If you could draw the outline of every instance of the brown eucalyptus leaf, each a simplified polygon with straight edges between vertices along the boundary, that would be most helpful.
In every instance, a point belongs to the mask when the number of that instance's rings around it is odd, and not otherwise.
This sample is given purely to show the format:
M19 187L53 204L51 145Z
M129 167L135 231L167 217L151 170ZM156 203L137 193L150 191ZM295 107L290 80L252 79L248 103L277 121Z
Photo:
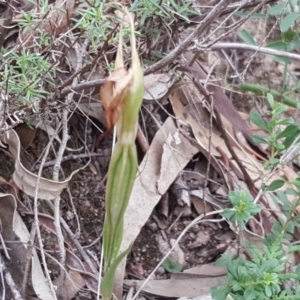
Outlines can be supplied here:
M185 296L189 297L193 297L208 294L210 293L210 288L221 284L221 281L226 279L226 276L215 277L193 278L189 278L186 275L187 279L178 279L156 280L150 280L143 289L143 291L151 294L156 296L176 298ZM134 280L125 280L124 283L130 286L135 283L138 290L141 287L144 281Z
M23 123L22 123L20 124L14 128L19 137L22 148L27 149L31 144L36 135L37 128L30 128L27 124Z
M168 90L172 83L171 76L171 75L165 73L161 73L159 74L150 74L144 77L145 90L144 97L142 97L146 100L158 100L160 99L167 94Z
M77 105L78 109L83 113L88 116L92 117L98 120L103 124L106 125L106 119L103 104L97 99L98 100L94 99L84 98L80 100L80 101Z
M11 261L9 267L12 275L17 285L20 287L24 277L24 269L21 267L25 265L27 259L26 255L27 253L27 249L30 239L30 235L22 219L16 209L16 198L9 194L4 194L0 193L0 222L2 225L2 234L5 241L16 241L13 243L7 243L8 252L11 258ZM48 285L45 277L35 249L32 252L31 283L34 291L39 298L43 300L53 300L54 298Z
M66 299L69 300L73 299L76 295L78 291L84 287L86 283L85 282L81 275L77 272L73 270L69 270L65 279L66 280L61 280L62 274L53 281L54 285L57 286L57 294L60 295L66 294ZM64 285L62 285L62 282L64 282Z
M29 171L24 165L24 161L22 161L20 156L21 150L20 145L20 141L18 136L14 130L10 130L1 135L0 136L0 141L3 143L8 145L8 149L9 153L15 161L15 170L13 174L13 179L15 183L20 189L31 197L35 197L36 191L38 198L48 200L53 200L59 196L62 191L66 187L72 176L85 167L79 169L73 172L66 180L62 181L57 181L46 179L41 177L38 183L38 176Z
M208 202L204 203L206 202L202 198L191 194L190 199L191 197L192 204L193 202L194 207L199 215L201 215L208 212L213 211L213 205ZM205 196L206 198L206 195Z

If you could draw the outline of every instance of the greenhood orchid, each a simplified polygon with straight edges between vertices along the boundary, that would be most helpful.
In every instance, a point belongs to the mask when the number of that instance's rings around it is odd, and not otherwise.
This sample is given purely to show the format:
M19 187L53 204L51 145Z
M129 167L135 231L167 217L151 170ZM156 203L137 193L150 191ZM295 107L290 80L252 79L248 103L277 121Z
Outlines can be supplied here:
M118 50L115 65L115 71L110 75L100 91L100 97L103 103L106 113L107 126L109 130L116 126L117 138L117 142L113 152L109 167L105 203L106 213L103 232L103 249L104 253L105 273L101 283L101 294L104 299L110 299L112 294L114 275L117 267L121 260L129 253L130 248L120 254L119 252L122 240L124 214L127 207L136 175L138 163L135 142L137 130L139 110L142 104L144 89L143 73L136 46L133 21L130 15L128 14L130 20L131 32L131 67L127 71L124 66L122 46L123 42L121 27Z

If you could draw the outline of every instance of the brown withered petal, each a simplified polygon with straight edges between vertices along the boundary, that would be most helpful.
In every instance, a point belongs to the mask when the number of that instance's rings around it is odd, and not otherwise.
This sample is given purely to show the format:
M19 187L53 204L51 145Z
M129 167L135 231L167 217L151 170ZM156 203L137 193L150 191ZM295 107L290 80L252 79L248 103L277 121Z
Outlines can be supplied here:
M119 119L123 110L124 101L127 95L133 79L132 73L123 68L119 68L112 73L107 79L107 80L103 85L100 90L100 97L103 103L106 113L107 127L110 131Z

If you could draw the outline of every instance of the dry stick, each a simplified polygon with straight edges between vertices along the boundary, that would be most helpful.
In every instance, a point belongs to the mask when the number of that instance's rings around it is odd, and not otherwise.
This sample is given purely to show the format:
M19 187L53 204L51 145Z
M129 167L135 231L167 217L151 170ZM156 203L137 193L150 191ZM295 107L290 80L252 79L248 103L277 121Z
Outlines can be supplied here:
M21 292L24 297L26 296L26 290L29 276L30 272L31 263L33 247L34 247L34 241L36 233L36 227L34 223L33 225L30 232L30 238L28 243L28 247L26 253L26 262L24 270L24 274L22 283L22 287Z
M242 9L248 9L254 7L263 3L263 5L274 3L278 2L278 0L266 0L262 2L262 0L257 0L259 1L246 1L249 2L244 4L246 5L243 5ZM228 6L221 12L220 16L223 16L228 14L235 10L238 7L240 7L240 2L238 2ZM190 22L198 22L202 20L207 14L204 14L199 16L189 19L192 21Z
M6 259L10 260L11 259L9 255L8 250L5 243L2 235L0 231L0 244L2 245L2 249L5 255ZM1 230L2 229L1 227L1 223L0 226Z
M2 300L5 300L6 289L4 281L3 273L1 269L1 265L0 267L0 271L1 283L3 287L2 292L1 291L0 295L2 298Z
M61 162L64 162L70 160L75 160L83 158L88 158L102 156L104 155L101 153L83 153L81 154L71 154L64 156L61 160ZM44 164L44 167L49 167L55 165L56 161L56 159L48 161ZM33 168L38 170L40 166L40 164L38 164Z
M49 153L49 151L55 136L58 133L56 132L51 138L45 150L44 156L43 156L40 168L37 177L37 182L35 191L34 202L34 221L33 226L37 227L36 228L37 237L40 249L41 249L41 256L45 273L52 293L55 300L56 299L57 299L55 291L52 283L45 256L43 249L44 249L39 226L38 213L38 192L44 163L45 163Z
M211 11L199 24L191 34L181 43L178 46L162 59L158 62L149 67L145 70L144 75L149 75L147 74L153 73L163 68L172 62L180 55L184 52L193 40L202 34L205 30L221 13L224 8L226 8L231 1L229 0L221 0Z
M200 50L212 50L212 51L228 49L234 49L248 51L253 51L269 55L281 56L282 57L288 58L293 60L300 61L300 55L294 53L290 53L269 48L265 47L262 47L254 45L250 45L239 43L217 43L209 47L208 45L202 45L197 48Z
M68 108L72 101L74 93L72 93L67 96L66 102L66 106L62 113L62 138L59 150L57 154L56 162L54 166L53 180L58 181L59 179L59 172L61 168L61 164L64 152L66 148L69 137L68 130L68 115L69 113ZM57 237L60 255L60 261L61 265L65 266L66 258L66 252L64 243L64 239L61 227L60 220L60 202L61 198L59 195L54 201L54 222L56 230ZM82 67L84 57L81 53L87 48L88 44L88 40L86 39L83 46L83 50L79 48L79 44L75 44L75 49L78 60L77 62L77 66L76 70L80 70ZM78 76L74 77L72 85L78 85ZM63 281L62 286L64 286L66 278L65 271L62 274L62 279ZM65 300L66 298L66 290L61 288L62 295Z
M24 300L24 299L21 295L20 291L19 291L17 286L11 274L5 264L4 260L1 255L1 252L0 255L0 268L1 276L3 287L2 292L4 293L2 294L3 300L7 299L5 297L5 286L3 281L2 272L4 273L4 277L7 284L8 285L13 296L13 299L18 300Z
M101 86L106 80L107 79L95 79L97 80L87 81L85 82L72 87L70 86L63 88L61 92L60 96L65 96L70 93L73 93L81 91L88 88L97 88Z

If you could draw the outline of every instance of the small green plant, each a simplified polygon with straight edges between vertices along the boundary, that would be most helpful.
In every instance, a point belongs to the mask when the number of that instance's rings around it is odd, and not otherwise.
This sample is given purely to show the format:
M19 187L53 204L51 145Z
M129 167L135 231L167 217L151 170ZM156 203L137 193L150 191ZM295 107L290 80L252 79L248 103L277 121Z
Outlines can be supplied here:
M252 216L256 215L260 210L259 206L253 202L253 198L249 192L241 191L231 191L228 193L228 197L233 207L232 209L225 209L222 214L222 216L232 222L237 224L239 226L240 230L243 230L246 224Z
M230 299L239 300L280 300L299 299L300 289L300 267L298 266L294 271L286 272L286 264L288 260L286 253L283 249L283 244L288 244L291 239L295 227L300 227L300 219L296 214L296 209L300 202L300 185L288 192L295 196L295 201L290 204L285 193L278 191L276 198L277 203L281 203L283 209L286 213L287 217L286 221L280 220L274 223L271 233L267 235L264 246L262 251L250 245L246 246L253 258L249 262L236 257L222 256L216 264L227 267L227 282L221 287L213 288L211 292L214 300L222 300ZM237 223L240 229L244 228L247 221L256 213L261 209L254 203L251 195L242 191L234 191L229 194L229 199L233 206L233 209L224 211L222 215L232 221Z
M265 144L269 146L270 152L270 157L269 162L265 163L265 169L271 169L279 163L281 155L288 150L291 145L292 145L293 141L297 139L300 134L300 127L294 121L292 117L285 117L281 118L283 113L287 111L289 107L281 103L275 102L272 94L268 92L266 96L268 102L271 109L267 113L269 121L265 120L259 113L255 111L251 112L251 119L254 124L260 128L266 131L268 137L262 137L259 135L253 135L253 141L258 144ZM286 126L283 130L282 126Z
M300 15L299 6L300 8L300 0L293 0L289 1L279 1L275 5L269 6L264 18L272 18L276 17L279 25L280 35L278 39L272 41L266 45L266 47L281 51L290 52L300 49L300 37L299 33ZM252 92L258 95L267 96L269 103L271 98L290 107L300 108L300 103L296 100L297 98L295 94L300 90L300 82L296 76L295 73L288 70L288 66L291 64L291 60L287 58L278 56L273 56L273 59L277 62L284 65L284 68L282 84L280 90L276 90L263 85L248 83L243 83L238 85L238 88L243 91ZM240 38L247 44L252 45L256 45L255 39L244 29L238 32Z
M285 267L285 263L288 262L284 252L281 247L282 240L282 236L279 236L270 247L264 247L263 253L252 246L247 246L253 257L251 261L245 261L241 259L224 256L218 261L218 265L227 267L227 275L228 281L225 287L212 289L212 296L217 300L225 300L229 294L234 300L251 300L255 299L259 300L292 299L298 299L300 291L300 286L298 285L295 291L282 290L282 286L289 280L296 280L298 283L300 279L300 268L297 268L295 272L284 273Z
M172 259L168 257L163 261L162 265L165 269L167 272L172 273L177 273L182 271L183 267L179 262L176 262L172 260Z
M85 40L87 37L90 42L90 53L96 53L106 40L109 32L113 29L112 25L104 11L105 4L104 1L97 0L93 2L93 6L89 6L88 8L82 9L78 9L77 12L79 15L79 19L73 19L75 26L74 28L80 29L80 34ZM80 2L86 2L85 0ZM81 33L84 32L84 34Z
M295 23L299 18L300 16L299 7L300 3L299 0L291 0L289 1L280 1L274 5L273 6L269 6L267 14L270 16L277 16L275 17L281 16L280 24L280 28L281 32L285 32L289 30Z
M291 251L299 251L299 247L291 247L291 243L295 229L300 227L300 218L297 214L297 209L300 204L300 177L290 182L291 187L279 191L287 181L280 179L272 181L268 186L262 183L262 188L265 192L269 192L274 202L284 213L285 219L275 220L271 232L267 234L264 240L264 246L262 250L258 249L251 245L246 245L252 257L248 262L237 257L222 256L218 264L227 268L227 282L221 287L211 289L213 299L220 300L232 299L237 300L270 300L280 300L299 299L300 289L300 267L287 271L285 265L289 262L285 248ZM282 155L287 152L292 144L300 136L300 129L291 117L282 117L289 107L282 103L276 102L272 93L267 92L266 96L270 109L267 113L267 121L257 112L251 112L251 118L252 122L267 133L267 138L255 135L253 139L255 143L268 145L271 154L269 160L265 165L265 169L272 169L280 164ZM258 213L260 209L248 192L240 191L232 191L227 195L234 208L224 210L221 215L229 221L237 225L240 233L244 228L251 217Z
M7 64L6 63L0 73L1 80L0 87L14 97L19 101L20 105L32 106L32 108L37 112L39 105L39 101L44 98L49 94L47 86L54 86L54 79L56 70L47 59L36 53L32 53L22 50L20 54L12 53Z
M31 0L27 2L29 2L39 9L34 13L31 12L29 13L22 10L21 13L23 17L24 18L18 19L16 19L16 21L20 26L22 29L22 33L25 34L29 31L33 29L38 29L38 28L43 21L44 17L49 11L51 6L49 6L49 1L47 0L43 0L37 1Z
M183 0L178 1L170 0L172 1L160 0L135 0L131 6L130 11L134 12L140 20L141 28L145 25L146 20L151 17L151 18L155 17L164 18L165 22L172 21L176 19L181 19L188 23L190 22L189 17L190 16L199 14L195 10L191 8L191 1Z

